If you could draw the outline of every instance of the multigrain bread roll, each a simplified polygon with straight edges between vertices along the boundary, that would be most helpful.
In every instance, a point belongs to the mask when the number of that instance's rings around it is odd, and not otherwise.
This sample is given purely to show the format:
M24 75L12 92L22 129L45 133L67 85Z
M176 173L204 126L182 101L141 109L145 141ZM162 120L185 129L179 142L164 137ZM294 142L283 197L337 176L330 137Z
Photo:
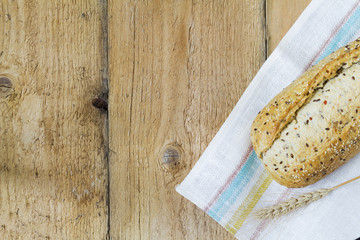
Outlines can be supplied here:
M303 187L314 183L333 171L359 152L360 136L360 38L355 41L335 51L315 65L287 87L268 103L266 107L259 113L252 124L251 135L251 140L256 153L272 176L279 183L288 187Z

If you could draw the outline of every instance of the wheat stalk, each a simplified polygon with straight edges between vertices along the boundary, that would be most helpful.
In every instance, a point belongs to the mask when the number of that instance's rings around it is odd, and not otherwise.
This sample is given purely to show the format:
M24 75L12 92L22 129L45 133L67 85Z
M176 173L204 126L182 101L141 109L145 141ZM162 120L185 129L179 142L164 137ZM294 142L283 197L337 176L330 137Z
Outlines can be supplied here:
M307 193L299 196L295 198L291 198L283 202L264 208L260 209L255 212L254 216L259 219L263 219L276 218L298 209L318 200L326 196L330 192L344 185L354 181L360 178L360 176L358 176L331 188L317 190L313 192Z

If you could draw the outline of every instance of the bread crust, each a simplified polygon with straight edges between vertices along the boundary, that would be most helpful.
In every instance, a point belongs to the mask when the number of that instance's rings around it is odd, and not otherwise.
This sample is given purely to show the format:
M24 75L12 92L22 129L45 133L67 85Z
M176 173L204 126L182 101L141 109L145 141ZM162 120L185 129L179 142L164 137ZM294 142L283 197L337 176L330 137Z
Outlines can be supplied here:
M262 157L272 146L279 137L284 128L295 119L298 110L309 102L318 89L322 87L327 81L335 77L345 69L349 68L360 60L360 38L359 38L329 55L312 67L271 100L256 117L252 125L251 132L251 141L257 155L263 162L265 166L275 180L282 185L289 187L303 187L314 183L340 166L353 156L359 152L360 126L360 116L356 117L340 131L335 131L331 130L334 137L332 141L322 144L317 153L316 157L310 161L295 164L289 167L289 172L277 171L269 165L273 164ZM303 174L299 169L306 169L307 174ZM297 154L308 154L304 151ZM303 156L296 156L300 158Z

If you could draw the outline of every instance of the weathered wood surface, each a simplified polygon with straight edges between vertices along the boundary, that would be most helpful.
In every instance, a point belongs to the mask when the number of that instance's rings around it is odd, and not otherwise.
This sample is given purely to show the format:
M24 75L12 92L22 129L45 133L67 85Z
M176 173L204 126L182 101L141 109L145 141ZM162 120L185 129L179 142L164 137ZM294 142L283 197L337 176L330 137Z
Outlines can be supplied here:
M243 1L109 1L109 39L110 109L109 113L110 145L110 183L111 235L112 239L234 239L222 227L194 205L176 193L174 188L187 174L218 130L265 59L265 17L264 0L247 0ZM164 164L163 153L170 146L178 148L179 160ZM169 155L177 155L175 150Z
M12 82L0 85L0 239L106 239L108 230L107 185L106 137L104 128L106 116L91 106L91 99L103 90L103 80L106 69L106 48L104 34L106 30L106 4L98 1L49 1L45 0L25 1L2 0L0 6L0 77L7 76Z
M309 1L272 0L216 1L82 1L47 1L43 0L25 1L3 0L0 5L0 233L1 239L107 239L111 235L111 239L234 239L224 229L198 208L175 192L174 187L185 177L220 127L264 61ZM105 112L91 107L92 99L107 90L107 70L110 74L109 118ZM106 203L110 193L110 206ZM107 119L110 131L107 136Z

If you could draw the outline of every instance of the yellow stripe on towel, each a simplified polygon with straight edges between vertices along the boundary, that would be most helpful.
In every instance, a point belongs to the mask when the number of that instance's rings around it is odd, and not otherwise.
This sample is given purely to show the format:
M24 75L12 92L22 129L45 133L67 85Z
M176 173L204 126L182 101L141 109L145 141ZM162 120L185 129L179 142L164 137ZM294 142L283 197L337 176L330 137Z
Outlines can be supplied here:
M234 235L240 228L257 203L272 181L272 179L270 175L267 171L268 170L264 170L256 183L249 193L246 198L226 225L225 228Z

